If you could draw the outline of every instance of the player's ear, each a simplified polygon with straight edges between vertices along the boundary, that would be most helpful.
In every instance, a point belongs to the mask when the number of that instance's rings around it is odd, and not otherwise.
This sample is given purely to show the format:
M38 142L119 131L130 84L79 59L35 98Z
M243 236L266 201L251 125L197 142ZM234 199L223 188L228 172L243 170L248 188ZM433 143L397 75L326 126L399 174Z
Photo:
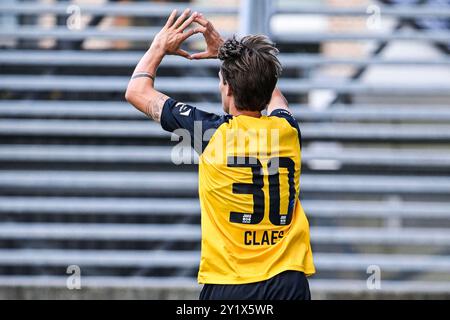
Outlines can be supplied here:
M228 97L233 96L233 91L230 85L228 84L226 84L226 93Z

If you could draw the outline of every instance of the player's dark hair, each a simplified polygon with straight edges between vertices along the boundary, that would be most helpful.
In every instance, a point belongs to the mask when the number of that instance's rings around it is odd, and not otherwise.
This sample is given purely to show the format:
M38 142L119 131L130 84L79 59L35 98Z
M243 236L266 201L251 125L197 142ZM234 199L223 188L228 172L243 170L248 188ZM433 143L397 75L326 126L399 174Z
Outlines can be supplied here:
M264 110L270 101L278 79L281 74L282 68L277 56L278 50L268 37L261 35L248 35L239 40L234 36L223 43L219 49L218 58L223 61L221 68L221 72L224 84L230 84L234 97L236 106L239 110L254 111L260 111Z

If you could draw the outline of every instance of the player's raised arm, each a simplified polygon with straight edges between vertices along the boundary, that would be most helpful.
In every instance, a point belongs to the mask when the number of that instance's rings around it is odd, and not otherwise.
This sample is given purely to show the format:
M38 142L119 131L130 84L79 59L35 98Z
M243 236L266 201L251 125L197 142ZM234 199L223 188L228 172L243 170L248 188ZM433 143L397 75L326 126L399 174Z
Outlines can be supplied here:
M154 83L157 70L165 55L178 55L191 59L190 54L180 48L181 44L192 35L203 31L203 27L199 26L198 28L185 31L197 17L197 12L191 13L190 9L186 9L178 19L176 19L176 9L172 12L163 28L155 37L149 49L141 59L137 65L131 78L126 91L125 97L127 101L140 111L144 113L154 120L160 122L161 111L168 97L162 93L154 89Z
M270 115L274 110L279 109L284 109L290 112L292 111L289 108L288 103L286 99L279 89L280 88L276 87L272 94L272 97L268 105L267 110L267 114Z

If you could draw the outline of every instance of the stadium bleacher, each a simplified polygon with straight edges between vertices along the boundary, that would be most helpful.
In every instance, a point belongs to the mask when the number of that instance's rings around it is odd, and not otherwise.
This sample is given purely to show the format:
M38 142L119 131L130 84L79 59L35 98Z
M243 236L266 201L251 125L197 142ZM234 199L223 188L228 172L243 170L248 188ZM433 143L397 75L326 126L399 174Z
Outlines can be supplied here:
M174 164L171 136L124 102L124 91L133 67L168 13L174 8L190 7L213 17L237 18L243 9L235 6L208 6L203 0L190 3L108 2L80 6L83 16L100 18L120 16L129 17L130 26L101 28L98 19L81 30L70 30L63 24L42 27L37 17L55 14L60 22L67 18L67 2L44 4L37 2L9 0L0 3L0 17L14 18L0 21L0 206L0 298L197 298L200 287L196 282L200 245L200 213L197 195L196 164ZM436 45L449 42L450 30L418 29L342 32L323 31L296 33L273 29L270 34L279 45L285 74L279 85L286 94L299 121L303 139L301 199L309 219L317 274L310 280L313 298L450 298L450 56ZM188 61L178 57L167 57L160 68L156 86L168 94L206 110L221 110L218 92L217 61ZM320 45L330 41L353 41L372 44L413 42L436 51L439 57L385 58L378 52L357 58L330 57L321 52ZM338 80L320 72L322 67L345 66L365 71L375 67L410 68L420 66L424 71L411 70L410 79L427 77L427 68L437 68L449 76L429 83L385 80L374 83L358 76ZM360 17L367 15L365 7L334 7L327 5L303 5L296 2L263 0L258 5L271 5L271 16ZM450 18L450 5L369 3L379 4L382 13L392 20L423 18ZM83 290L67 290L66 285L68 265L79 265ZM324 107L316 108L310 103L312 91L332 93L335 100ZM85 48L86 40L126 41L127 47ZM381 288L372 289L367 286L371 265L381 269ZM196 50L200 36L187 43L187 49ZM239 32L233 24L224 34ZM242 1L252 6L256 1Z

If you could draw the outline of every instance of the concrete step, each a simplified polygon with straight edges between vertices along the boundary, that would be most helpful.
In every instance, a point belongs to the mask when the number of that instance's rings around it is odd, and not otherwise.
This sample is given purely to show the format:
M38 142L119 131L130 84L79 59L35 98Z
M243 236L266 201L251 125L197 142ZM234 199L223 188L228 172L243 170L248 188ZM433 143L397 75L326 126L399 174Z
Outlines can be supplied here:
M96 145L92 146L74 145L46 145L34 144L32 145L0 145L0 162L26 162L45 162L80 163L94 162L99 163L144 164L174 164L173 160L178 158L172 147L154 146L112 146ZM372 167L377 166L421 168L425 169L450 167L450 150L426 148L427 150L416 148L403 149L389 148L361 148L339 147L333 148L325 147L302 147L302 161L304 165L313 165L317 162L333 162L337 167L345 165L350 166L355 165ZM191 152L190 163L197 163L198 157L196 153Z
M123 241L127 240L140 241L157 241L163 239L167 241L178 241L195 242L200 241L200 225L169 225L107 224L55 223L0 223L0 239L7 240L15 239L28 240L70 240ZM426 246L446 247L450 246L450 232L443 228L395 228L397 229L362 227L311 227L311 242L315 244L350 244L361 245L365 244L376 245L393 245Z
M108 121L90 120L65 120L8 119L0 121L0 136L12 136L16 135L27 136L81 137L90 138L97 137L126 138L160 138L165 137L169 140L170 134L162 130L160 124L150 121L127 120L123 121L112 120ZM450 140L450 124L382 124L368 123L370 124L321 122L322 123L308 123L300 124L303 140L340 140L384 142L390 140L408 142L417 142L422 141L435 142L439 141L446 142Z
M446 123L450 122L450 106L439 105L353 105L337 104L323 110L315 110L306 105L292 104L291 109L295 117L301 122L326 121L340 121L344 122L373 121L385 122L389 121ZM143 120L148 118L125 102L105 101L59 101L1 100L0 105L0 116L11 118L44 118L49 119L53 118L116 119L136 119ZM195 106L202 110L219 114L223 113L221 104L217 103L197 102L188 102L188 104Z
M85 67L89 66L98 67L134 67L142 56L143 51L134 51L118 52L108 51L44 50L5 50L0 53L0 62L2 65L33 66L56 66L69 67L80 66ZM330 58L315 54L283 53L279 55L279 59L284 68L304 68L322 66L339 65L364 66L382 65L411 67L411 65L430 66L442 66L450 65L450 58L444 57L437 59L386 59L377 57L357 58L353 59L347 58ZM221 64L219 60L210 59L194 61L187 60L176 56L166 56L160 67L200 68L211 67L217 67Z
M1 190L16 189L32 189L41 191L48 190L67 191L71 190L90 191L99 190L115 192L147 192L152 195L152 192L165 191L175 193L179 191L192 192L197 192L198 178L196 173L184 172L157 172L153 173L135 172L107 172L85 171L20 171L10 170L8 171L0 171L0 186ZM354 193L407 194L448 194L450 190L450 180L446 177L433 177L365 175L303 174L301 178L301 192L318 192L331 193L335 192Z
M89 92L125 92L130 76L98 76L26 75L6 75L0 77L0 90L36 92L44 91ZM305 94L313 90L329 90L336 93L392 95L431 96L450 96L450 84L446 83L424 85L389 83L389 82L375 85L362 83L358 81L334 81L286 79L280 79L279 84L280 89L286 94ZM158 77L155 88L169 94L184 93L218 94L218 77Z
M120 268L132 267L136 268L141 267L191 268L198 268L200 257L200 251L131 251L91 250L29 249L18 250L12 249L0 249L0 266L60 266L77 265L81 267L93 266L97 267ZM375 265L385 272L447 272L450 268L450 257L426 255L384 254L343 254L315 253L314 258L314 263L317 269L336 271L365 271L370 266Z
M130 215L153 216L183 215L190 216L200 216L200 207L198 199L186 199L174 198L162 199L154 198L150 199L140 198L99 198L77 197L16 197L0 196L0 214L28 214L75 215L79 214L102 215ZM431 219L450 218L450 204L445 202L391 201L387 200L371 201L327 200L310 200L302 200L302 204L308 217L321 218L372 218Z

